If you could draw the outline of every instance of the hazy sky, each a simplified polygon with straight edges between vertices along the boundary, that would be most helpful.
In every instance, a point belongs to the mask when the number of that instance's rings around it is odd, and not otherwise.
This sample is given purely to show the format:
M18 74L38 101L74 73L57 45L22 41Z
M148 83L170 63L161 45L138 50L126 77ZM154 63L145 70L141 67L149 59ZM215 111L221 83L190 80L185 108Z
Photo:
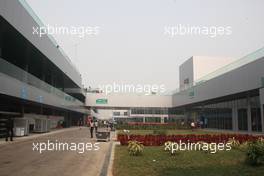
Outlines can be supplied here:
M178 66L192 55L221 56L225 56L239 58L264 46L264 15L263 10L264 4L264 0L153 0L55 0L26 0L29 4L44 23L45 24L60 26L99 26L100 35L82 38L72 35L55 35L56 40L69 56L81 72L85 86L97 87L101 84L115 83L146 84L164 84L167 90L171 90L178 87ZM232 31L231 35L218 36L214 38L204 35L187 35L170 37L164 34L164 26L176 26L180 24L192 26L231 26Z

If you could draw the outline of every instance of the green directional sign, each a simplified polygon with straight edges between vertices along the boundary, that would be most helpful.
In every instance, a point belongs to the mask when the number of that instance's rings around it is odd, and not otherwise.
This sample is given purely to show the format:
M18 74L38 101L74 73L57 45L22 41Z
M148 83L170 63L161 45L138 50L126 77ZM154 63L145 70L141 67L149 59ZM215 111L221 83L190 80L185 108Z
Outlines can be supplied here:
M108 100L106 99L96 99L96 104L107 104L108 102Z

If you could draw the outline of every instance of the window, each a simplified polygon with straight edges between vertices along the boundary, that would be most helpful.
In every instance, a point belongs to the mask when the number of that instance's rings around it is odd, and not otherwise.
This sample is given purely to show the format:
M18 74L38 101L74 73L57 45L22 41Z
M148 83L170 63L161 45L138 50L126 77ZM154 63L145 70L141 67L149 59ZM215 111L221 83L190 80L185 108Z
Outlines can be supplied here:
M120 116L120 112L113 112L113 115L116 116Z
M251 108L251 115L252 131L262 132L260 131L262 130L261 123L261 113L260 108Z
M161 122L161 118L159 117L145 117L145 122L153 122L160 123Z
M231 130L232 128L232 101L228 102L223 102L215 104L207 105L205 107L203 113L205 121L205 126L208 128L223 129L227 129Z
M189 78L187 78L184 80L184 84L189 84Z

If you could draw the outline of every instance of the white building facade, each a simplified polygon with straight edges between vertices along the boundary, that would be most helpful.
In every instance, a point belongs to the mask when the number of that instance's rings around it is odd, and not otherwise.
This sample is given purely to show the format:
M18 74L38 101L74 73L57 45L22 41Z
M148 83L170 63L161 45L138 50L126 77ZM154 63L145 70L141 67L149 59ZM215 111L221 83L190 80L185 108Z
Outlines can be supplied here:
M87 106L96 107L113 108L111 115L115 118L120 115L120 118L129 119L128 121L143 122L148 122L147 117L151 117L151 122L162 123L184 121L189 122L194 121L203 123L207 129L228 130L246 132L264 133L264 53L264 47L258 50L238 60L227 58L213 58L211 61L209 57L193 57L180 66L180 75L179 79L182 86L179 91L170 96L161 96L157 95L149 96L144 96L123 94L113 95L94 94L88 95L86 100ZM99 103L102 101L95 101L99 99L104 99L108 101L103 105ZM125 112L121 112L121 109L125 110Z

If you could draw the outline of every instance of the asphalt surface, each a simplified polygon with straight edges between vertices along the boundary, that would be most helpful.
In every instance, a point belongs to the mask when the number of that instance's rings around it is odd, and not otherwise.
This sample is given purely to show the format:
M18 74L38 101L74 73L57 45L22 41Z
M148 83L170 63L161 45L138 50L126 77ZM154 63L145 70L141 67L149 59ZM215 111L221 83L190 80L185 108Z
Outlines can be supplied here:
M56 175L65 176L89 176L106 175L102 172L107 162L111 146L111 142L99 142L95 146L96 140L90 138L89 128L83 127L82 129L76 128L72 130L64 131L59 133L49 134L45 136L41 136L31 139L16 141L13 143L9 142L8 144L0 145L0 176L52 176ZM40 152L40 145L47 148L48 141L54 144L53 150ZM59 143L67 143L68 147L62 145L59 148ZM57 143L57 151L55 148ZM52 149L52 145L50 145L50 149ZM33 147L37 145L38 143L38 147ZM46 144L39 144L44 143Z

